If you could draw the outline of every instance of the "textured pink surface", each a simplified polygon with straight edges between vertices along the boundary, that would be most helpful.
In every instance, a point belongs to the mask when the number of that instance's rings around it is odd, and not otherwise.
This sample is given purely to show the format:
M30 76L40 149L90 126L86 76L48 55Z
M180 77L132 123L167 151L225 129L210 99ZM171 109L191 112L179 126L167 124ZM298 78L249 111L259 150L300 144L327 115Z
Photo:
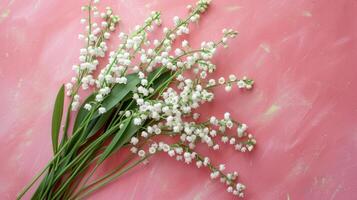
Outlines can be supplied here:
M352 0L283 1L279 0L216 0L203 19L193 30L189 39L196 44L202 40L217 39L223 27L230 27L240 31L239 37L230 44L230 49L220 49L214 61L221 67L218 72L225 76L231 72L252 77L256 82L256 88L251 92L219 93L215 103L204 107L214 113L221 116L225 110L230 110L233 116L249 124L259 143L253 154L238 154L229 146L219 152L209 152L219 162L227 161L228 169L237 169L241 174L241 179L247 186L247 199L292 199L317 199L357 199L357 43L357 2ZM81 30L79 19L84 14L80 12L81 1L65 0L29 0L25 1L3 0L0 4L0 85L1 102L0 117L0 199L14 199L16 194L45 164L51 157L50 130L50 117L55 95L61 83L66 82L71 76L71 65L76 63L80 46L77 35ZM232 199L231 195L226 193L223 184L209 180L207 171L179 163L162 154L155 157L149 165L139 167L119 180L94 194L91 199ZM194 0L113 0L103 1L101 5L112 5L122 18L121 30L129 30L144 20L151 10L163 11L164 22L169 23L174 15L184 16L185 6Z

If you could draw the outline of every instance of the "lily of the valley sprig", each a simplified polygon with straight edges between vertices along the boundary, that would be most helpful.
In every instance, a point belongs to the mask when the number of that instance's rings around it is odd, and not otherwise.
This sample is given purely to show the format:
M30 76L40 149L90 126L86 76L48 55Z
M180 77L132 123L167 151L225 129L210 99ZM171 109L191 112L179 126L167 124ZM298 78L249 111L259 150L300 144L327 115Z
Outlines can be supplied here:
M107 184L141 163L147 163L150 157L160 153L164 153L178 161L208 170L210 179L218 179L227 186L227 192L239 197L244 197L245 186L238 181L238 172L228 172L224 163L220 164L196 151L196 146L203 145L217 152L223 144L230 145L239 152L248 152L253 150L256 142L252 134L249 134L247 125L234 119L229 112L224 113L223 119L214 116L201 117L198 111L201 105L214 100L214 88L221 88L228 92L235 89L250 90L255 82L247 77L238 78L234 75L213 79L207 78L216 71L217 66L210 61L220 47L228 47L228 40L237 37L237 32L231 29L223 29L221 38L216 41L202 42L199 48L192 47L187 40L180 40L181 35L189 34L191 24L198 21L210 5L210 0L199 0L195 6L188 6L188 14L186 18L173 17L173 27L161 27L160 12L152 12L142 25L137 25L132 33L116 33L120 39L120 44L110 53L107 63L99 63L98 57L105 57L108 48L106 42L113 36L120 19L109 6L102 13L95 5L100 1L94 0L82 8L87 16L79 21L85 25L85 33L79 35L79 39L84 43L84 47L80 49L79 62L72 67L76 75L58 91L52 119L52 140L54 156L45 167L19 195L18 200L42 177L41 181L32 195L32 199L81 199ZM118 151L126 149L130 150L131 154L114 169L102 177L93 180L93 174L104 161ZM163 30L163 35L161 39L148 40L150 32ZM65 95L69 102L67 113L63 113ZM86 97L80 97L81 90L90 90L91 94ZM71 117L74 121L73 129L69 126ZM166 137L172 138L168 143Z

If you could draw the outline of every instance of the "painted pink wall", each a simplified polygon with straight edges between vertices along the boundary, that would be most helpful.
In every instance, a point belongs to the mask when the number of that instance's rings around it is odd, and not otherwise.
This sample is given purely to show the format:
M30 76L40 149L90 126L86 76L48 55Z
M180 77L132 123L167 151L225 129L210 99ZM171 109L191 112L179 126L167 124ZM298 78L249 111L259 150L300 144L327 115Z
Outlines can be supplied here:
M247 199L268 200L284 199L335 200L357 199L357 20L357 1L345 0L284 1L280 0L215 0L208 12L193 30L189 40L196 44L203 40L217 39L223 27L233 28L241 32L239 37L230 43L230 49L220 49L214 60L220 67L218 73L225 75L235 72L239 75L250 75L256 82L256 88L251 92L218 93L215 103L203 107L220 116L228 109L234 117L249 124L258 141L257 150L251 154L238 154L230 146L219 152L208 153L221 163L227 161L228 169L237 169L241 174L241 179L247 186ZM0 5L0 145L0 199L14 199L16 194L45 164L51 157L50 130L50 119L55 95L60 85L71 77L71 65L76 63L80 46L77 35L82 30L79 20L83 14L79 11L83 1L63 0L1 0ZM149 165L141 166L118 181L97 192L89 199L232 199L231 195L225 192L225 187L219 183L209 180L208 172L178 163L163 154L155 157ZM128 30L141 23L152 10L163 11L164 23L168 24L175 15L184 16L186 5L195 0L103 0L101 5L112 5L123 20L120 30Z

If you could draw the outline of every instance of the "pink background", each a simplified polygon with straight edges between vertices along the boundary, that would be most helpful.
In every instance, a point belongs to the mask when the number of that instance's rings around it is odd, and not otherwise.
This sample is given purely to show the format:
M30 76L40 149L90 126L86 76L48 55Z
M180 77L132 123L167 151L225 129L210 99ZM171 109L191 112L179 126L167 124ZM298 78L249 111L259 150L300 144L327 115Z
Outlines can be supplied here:
M282 199L337 200L357 199L357 20L357 0L312 0L308 1L256 0L216 0L200 23L192 29L192 34L188 39L196 45L202 40L218 39L224 26L240 31L239 37L230 43L230 49L220 49L213 61L221 68L217 72L225 76L233 72L239 75L248 75L256 81L256 88L251 92L240 92L236 90L231 93L218 92L216 102L203 107L220 116L227 110L236 118L247 123L258 139L256 152L249 154L236 153L229 145L219 152L209 153L218 162L226 162L228 169L237 169L241 175L241 179L247 186L247 199L268 200ZM83 1L63 0L1 0L0 7L0 91L1 96L0 119L0 199L14 199L19 190L40 170L51 157L50 120L55 95L60 85L72 76L71 66L77 62L81 43L76 39L82 28L79 21L83 13L79 11ZM207 171L179 163L164 155L158 155L147 166L141 166L114 183L94 194L90 199L232 199L220 182L210 180ZM100 5L111 5L122 18L120 30L128 30L141 23L153 9L163 11L164 23L170 24L174 15L184 16L186 6L194 0L119 0L103 1Z

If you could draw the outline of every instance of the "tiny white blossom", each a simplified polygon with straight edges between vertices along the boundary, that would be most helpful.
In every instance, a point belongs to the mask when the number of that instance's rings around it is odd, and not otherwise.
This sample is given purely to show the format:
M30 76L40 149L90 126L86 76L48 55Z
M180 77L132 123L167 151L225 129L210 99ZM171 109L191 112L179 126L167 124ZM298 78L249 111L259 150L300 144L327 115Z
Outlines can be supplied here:
M201 162L200 160L196 162L196 164L197 168L201 168L203 163L202 164L202 160Z
M246 84L245 83L243 80L239 80L237 83L238 88L244 88Z
M169 156L171 157L175 156L175 151L173 150L169 150L168 153Z
M183 48L188 47L188 41L187 40L183 40L182 43L182 47L185 47Z
M225 169L225 165L224 164L220 164L219 166L219 170L222 171L226 170Z
M229 120L229 121L226 122L226 127L230 129L233 127L233 122Z
M91 110L92 106L91 105L87 103L87 104L84 105L84 109L89 110Z
M238 138L239 136L240 138L243 137L245 132L248 128L249 127L245 124L240 124L237 129Z
M210 176L211 179L215 179L219 177L219 171L215 171L211 173Z
M229 120L230 118L230 114L231 113L228 112L224 113L224 118L225 120Z
M73 88L73 84L71 83L67 83L65 86L65 87L67 90L71 90Z
M141 125L142 123L142 119L140 118L134 118L134 121L133 121L135 125Z
M99 114L102 114L106 112L106 108L104 107L100 107L98 110Z
M82 24L84 24L86 21L86 19L81 19L80 22Z
M173 19L174 24L177 25L179 23L180 19L178 16L175 16Z
M104 38L107 39L111 38L110 37L110 33L109 32L105 32L104 34Z
M166 144L164 144L162 148L164 152L168 152L170 150L170 146Z
M154 147L150 147L149 149L149 153L152 154L154 154L156 152L156 148Z
M78 101L74 101L73 103L72 101L71 108L72 111L77 111L79 106L79 102Z
M147 138L148 137L148 133L145 131L144 130L141 134L142 137Z
M184 52L180 49L178 47L175 51L175 55L177 56L181 56L183 53Z
M125 114L124 112L125 117L130 117L131 113L130 111L125 111Z
M130 141L131 144L134 145L138 144L139 140L138 138L134 137L132 137Z
M234 74L230 74L232 75L229 75L229 80L232 81L236 81L237 78L236 77Z
M220 77L218 80L218 83L222 85L223 83L224 85L225 81L224 77Z
M226 85L225 87L225 91L228 92L230 92L232 90L232 86L230 85Z
M231 138L229 141L230 144L233 145L235 144L236 140L235 138Z
M103 95L99 94L97 94L95 98L97 102L101 102L103 99Z
M210 161L208 157L205 157L203 163L204 166L208 166L206 165L210 164Z
M137 147L131 147L130 150L132 153L136 154L138 150Z
M223 143L227 143L229 139L227 136L222 136L221 140Z
M139 158L140 157L144 157L145 155L145 151L143 150L139 150L138 153Z

